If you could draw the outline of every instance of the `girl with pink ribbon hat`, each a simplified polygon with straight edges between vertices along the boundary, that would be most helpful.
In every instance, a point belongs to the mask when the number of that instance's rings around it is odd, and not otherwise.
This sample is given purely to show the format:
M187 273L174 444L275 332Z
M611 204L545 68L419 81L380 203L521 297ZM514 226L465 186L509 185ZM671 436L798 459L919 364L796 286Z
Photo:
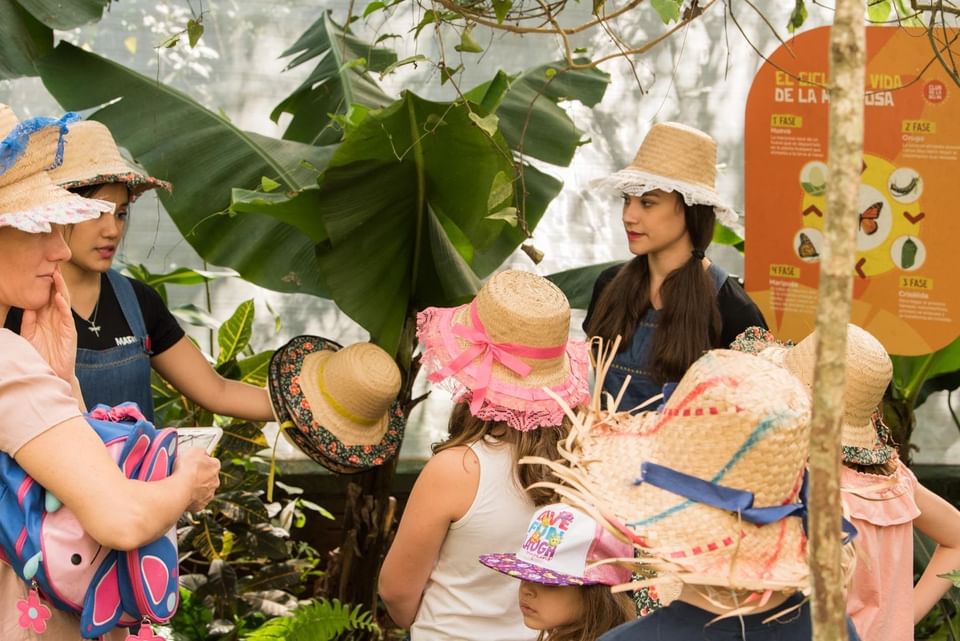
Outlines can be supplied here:
M431 381L450 389L456 404L449 420L449 439L434 446L434 453L414 485L393 544L383 564L379 582L380 594L396 624L410 629L411 639L533 641L538 634L524 625L517 598L516 585L509 577L490 572L476 562L480 555L492 550L519 548L536 505L550 504L555 498L551 490L525 488L548 477L545 465L518 465L523 456L557 457L557 443L566 435L568 426L561 403L575 409L589 400L587 344L569 340L570 305L561 291L550 282L529 272L507 271L492 276L470 304L454 308L430 308L419 314L417 334L423 350L422 361Z

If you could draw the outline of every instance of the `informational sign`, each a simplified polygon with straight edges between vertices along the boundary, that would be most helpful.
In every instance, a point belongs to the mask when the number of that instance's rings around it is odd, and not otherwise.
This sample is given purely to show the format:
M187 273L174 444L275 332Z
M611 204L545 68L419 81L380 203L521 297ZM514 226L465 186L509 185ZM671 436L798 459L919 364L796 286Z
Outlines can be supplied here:
M946 346L960 335L960 89L940 65L923 28L868 27L865 99L865 140L857 211L838 213L858 217L852 321L878 337L890 353L905 355L925 354ZM746 255L745 278L748 293L761 308L772 332L780 339L800 340L814 329L825 217L838 214L826 210L825 193L831 176L828 167L828 77L829 27L802 32L772 54L756 75L747 101L745 135L745 189ZM951 42L954 57L960 59L959 32L937 30L938 43Z

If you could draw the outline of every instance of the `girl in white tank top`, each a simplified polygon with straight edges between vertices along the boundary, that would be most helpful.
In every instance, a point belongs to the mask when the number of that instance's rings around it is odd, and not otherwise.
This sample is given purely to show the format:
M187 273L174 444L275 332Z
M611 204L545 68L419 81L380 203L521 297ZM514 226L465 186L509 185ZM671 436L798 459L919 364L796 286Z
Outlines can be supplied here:
M569 408L576 408L588 400L588 361L586 344L569 340L569 304L561 291L545 279L527 272L507 271L493 276L470 304L455 308L430 308L418 315L418 337L423 348L422 361L432 382L441 382L452 391L456 404L450 418L448 440L434 446L434 454L420 474L409 497L395 540L385 559L379 579L380 595L395 623L410 630L413 641L534 641L538 633L524 626L514 580L483 568L477 557L488 550L518 548L535 507L552 501L550 490L523 490L549 474L545 466L517 464L523 455L557 459L556 443L566 435L564 407L542 388L547 387Z

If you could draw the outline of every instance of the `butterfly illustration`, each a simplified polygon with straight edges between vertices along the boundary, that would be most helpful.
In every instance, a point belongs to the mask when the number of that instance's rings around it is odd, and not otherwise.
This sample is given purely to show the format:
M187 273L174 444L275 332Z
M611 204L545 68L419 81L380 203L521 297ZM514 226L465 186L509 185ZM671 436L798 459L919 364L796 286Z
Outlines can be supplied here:
M815 246L808 236L802 232L799 235L798 255L800 258L809 259L820 256Z
M868 235L872 235L877 232L879 226L878 221L882 209L883 203L879 201L871 205L860 214L859 219L859 226L861 231Z

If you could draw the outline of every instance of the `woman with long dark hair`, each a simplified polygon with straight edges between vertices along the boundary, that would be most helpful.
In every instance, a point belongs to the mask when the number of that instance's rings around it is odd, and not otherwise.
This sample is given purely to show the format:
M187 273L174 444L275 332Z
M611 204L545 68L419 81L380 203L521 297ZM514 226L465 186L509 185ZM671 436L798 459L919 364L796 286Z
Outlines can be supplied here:
M605 186L623 196L622 218L633 260L610 268L599 275L583 327L588 335L602 337L606 342L621 337L618 353L602 385L616 399L630 376L617 409L629 411L661 392L663 384L678 381L689 366L707 349L727 346L741 331L752 325L767 327L761 314L737 280L704 256L713 236L715 221L731 225L737 215L724 203L715 188L717 151L715 141L704 133L677 123L658 123L651 128L632 164L602 181Z

